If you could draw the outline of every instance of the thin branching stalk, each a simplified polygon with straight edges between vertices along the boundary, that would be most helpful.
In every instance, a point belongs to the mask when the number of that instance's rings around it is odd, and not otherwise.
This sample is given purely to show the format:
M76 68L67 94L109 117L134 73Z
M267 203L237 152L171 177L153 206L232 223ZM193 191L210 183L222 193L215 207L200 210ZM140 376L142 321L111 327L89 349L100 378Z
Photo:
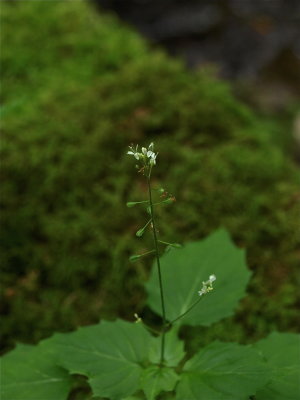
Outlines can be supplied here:
M140 255L134 255L130 257L131 261L135 261L142 256L154 252L156 255L158 275L161 303L163 323L161 333L161 344L160 361L159 365L163 366L164 362L165 338L167 330L177 321L182 318L194 308L200 301L202 295L205 295L214 289L212 285L216 278L214 274L210 275L208 280L202 282L202 287L198 292L200 298L193 303L185 312L181 314L172 321L167 323L161 270L159 253L158 248L158 243L167 245L166 251L171 247L179 248L181 245L177 243L170 243L162 240L158 240L154 211L155 206L163 203L170 204L176 200L174 196L168 196L167 199L154 203L152 198L151 177L152 167L156 164L156 160L158 153L154 153L154 144L152 143L147 147L149 148L142 147L140 152L138 145L134 146L134 145L129 146L129 150L127 153L139 161L140 165L136 165L146 178L147 180L149 195L149 200L146 200L138 202L128 202L126 206L131 207L137 204L143 204L148 203L147 211L150 212L150 220L141 228L135 233L140 238L151 221L153 234L154 248L155 249ZM165 197L167 193L162 187L159 191ZM141 322L139 316L137 322Z
M204 295L205 295L211 291L213 290L213 283L216 279L216 277L213 273L212 275L210 275L208 280L204 282L202 282L202 286L201 290L198 291L199 296L200 296L185 312L181 314L173 320L168 323L167 326L170 327L174 323L185 316L187 314L200 302L203 297L200 297Z
M143 326L148 330L156 335L160 335L161 333L162 332L155 329L144 323L144 321L142 321Z
M162 310L163 326L162 330L161 347L160 360L160 364L162 367L164 360L165 339L166 327L166 317L164 297L163 286L162 281L160 261L158 247L158 242L156 226L154 215L154 210L152 198L151 181L151 169L147 178L148 188L149 193L150 213L151 214L153 237L155 249L157 264L159 283L161 302Z
M166 325L171 326L180 319L182 318L192 310L202 299L200 296L185 312L181 314L173 320L168 323L168 324Z

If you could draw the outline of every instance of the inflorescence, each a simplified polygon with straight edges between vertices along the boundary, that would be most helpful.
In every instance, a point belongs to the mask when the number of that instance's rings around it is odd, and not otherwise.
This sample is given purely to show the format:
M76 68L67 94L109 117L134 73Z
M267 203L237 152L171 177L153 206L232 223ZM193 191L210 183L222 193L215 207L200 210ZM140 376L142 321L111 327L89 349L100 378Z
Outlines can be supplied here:
M198 292L199 296L203 296L201 295L206 294L213 290L213 286L212 285L215 280L216 280L216 276L214 275L210 275L208 280L206 282L202 282L202 289L199 291Z
M153 152L154 147L154 143L152 141L148 147L148 149L144 147L143 146L140 153L139 149L137 144L134 148L134 145L129 146L130 150L126 153L135 157L135 159L143 163L143 167L151 167L155 165L156 163L156 158L158 154Z

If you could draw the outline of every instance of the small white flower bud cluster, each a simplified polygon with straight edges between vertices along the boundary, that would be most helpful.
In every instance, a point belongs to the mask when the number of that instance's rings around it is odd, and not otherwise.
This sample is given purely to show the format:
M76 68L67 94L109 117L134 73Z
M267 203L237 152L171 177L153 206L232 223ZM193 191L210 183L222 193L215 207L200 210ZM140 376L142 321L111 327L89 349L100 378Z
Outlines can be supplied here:
M216 276L214 275L210 275L208 280L206 282L202 282L202 289L199 291L198 292L199 296L203 296L201 295L206 294L209 292L213 290L212 283L216 280Z
M138 160L143 162L145 166L152 166L156 164L156 158L158 154L157 152L156 155L153 151L154 147L154 145L152 142L148 147L148 149L144 147L142 147L141 152L139 152L137 144L134 148L134 146L129 146L129 150L130 149L127 153L127 154L132 155Z
M136 313L134 313L135 321L135 323L139 323L142 322L142 318Z

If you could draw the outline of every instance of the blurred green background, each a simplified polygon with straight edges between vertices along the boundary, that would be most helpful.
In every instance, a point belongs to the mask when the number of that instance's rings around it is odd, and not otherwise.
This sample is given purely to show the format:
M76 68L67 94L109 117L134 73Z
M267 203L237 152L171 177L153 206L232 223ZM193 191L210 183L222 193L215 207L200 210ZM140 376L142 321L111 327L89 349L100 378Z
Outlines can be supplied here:
M231 86L217 78L212 70L187 71L183 64L146 44L139 35L112 16L100 12L84 1L36 2L10 2L1 3L2 33L2 111L1 168L2 190L1 203L2 351L10 350L16 341L34 343L56 331L68 331L78 326L95 323L101 318L112 319L118 316L132 321L134 312L142 312L145 299L143 284L148 278L152 259L130 265L127 257L151 246L151 236L138 240L134 234L146 218L142 209L126 208L126 200L144 200L148 192L142 177L135 172L133 160L126 156L127 146L132 143L148 144L153 140L159 154L153 180L177 197L177 203L160 210L159 229L166 240L180 242L200 239L222 225L229 230L236 244L246 249L249 268L253 270L248 296L241 303L236 316L214 325L211 329L193 328L184 332L195 347L213 338L250 342L263 336L274 329L293 332L299 330L299 211L299 174L283 137L291 127L288 119L264 115L250 108L234 97Z

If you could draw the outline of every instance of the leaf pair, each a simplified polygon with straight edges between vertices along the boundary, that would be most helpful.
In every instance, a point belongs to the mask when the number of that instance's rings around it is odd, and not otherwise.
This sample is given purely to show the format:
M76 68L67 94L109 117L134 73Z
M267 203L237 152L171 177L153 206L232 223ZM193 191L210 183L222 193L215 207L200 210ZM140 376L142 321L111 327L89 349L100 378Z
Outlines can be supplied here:
M71 378L67 371L71 374L79 374L87 377L94 395L102 396L114 399L123 399L139 390L143 390L148 400L153 400L161 390L173 390L178 378L174 368L184 356L183 343L178 340L174 331L167 334L166 363L164 369L158 366L160 354L160 340L154 337L140 324L126 322L121 320L113 322L104 321L97 325L81 328L74 332L67 334L56 334L51 338L41 342L38 346L19 346L3 358L2 400L66 400L72 384Z

